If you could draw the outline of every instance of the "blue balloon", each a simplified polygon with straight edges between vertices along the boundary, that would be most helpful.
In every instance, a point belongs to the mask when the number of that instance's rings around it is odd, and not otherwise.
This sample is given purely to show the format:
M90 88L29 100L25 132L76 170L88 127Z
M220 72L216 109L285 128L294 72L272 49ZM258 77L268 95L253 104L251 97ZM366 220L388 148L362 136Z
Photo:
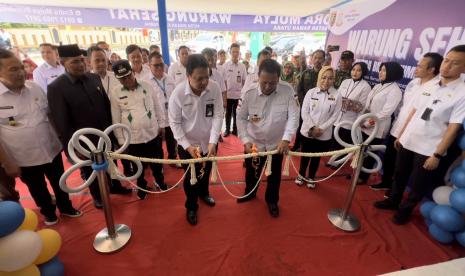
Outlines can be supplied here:
M456 240L464 247L465 247L465 231L457 233L455 235Z
M462 213L465 213L465 188L461 188L453 191L450 195L450 202L452 206L453 207L457 210Z
M43 264L39 265L40 275L43 276L63 276L64 274L64 266L57 256L56 256L49 261Z
M427 201L423 203L420 208L420 211L424 218L426 218L426 219L430 218L430 213L433 208L438 205L435 202L431 201Z
M433 223L429 227L429 232L433 237L436 240L442 243L446 243L444 244L451 243L454 239L454 235L447 231L445 231Z
M430 216L433 223L440 227L444 230L451 232L455 232L463 230L465 227L465 220L460 213L451 207L446 205L438 205L431 210Z
M451 180L454 185L459 188L465 188L465 168L463 164L461 165L463 166L457 167L453 170L451 177Z
M25 211L23 207L19 203L12 201L0 201L0 237L3 237L12 233L23 223L25 216Z
M463 135L460 139L459 143L459 147L463 150L465 150L465 135Z

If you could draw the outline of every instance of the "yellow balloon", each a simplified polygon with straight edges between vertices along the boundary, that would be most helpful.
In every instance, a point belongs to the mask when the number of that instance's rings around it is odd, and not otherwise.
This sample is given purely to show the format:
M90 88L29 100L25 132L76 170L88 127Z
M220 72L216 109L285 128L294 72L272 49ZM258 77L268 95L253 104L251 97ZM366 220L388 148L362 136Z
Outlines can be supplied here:
M43 243L43 245L42 250L37 258L33 263L37 265L44 263L48 261L54 257L58 252L61 247L62 241L61 237L57 231L50 229L42 229L44 230L37 231L37 233L40 237Z
M40 276L40 271L36 265L32 264L32 265L26 267L20 270L11 272L4 272L0 271L0 276Z
M36 214L33 210L26 208L25 209L25 217L23 222L19 227L17 230L29 230L34 231L37 229L38 223L38 218Z

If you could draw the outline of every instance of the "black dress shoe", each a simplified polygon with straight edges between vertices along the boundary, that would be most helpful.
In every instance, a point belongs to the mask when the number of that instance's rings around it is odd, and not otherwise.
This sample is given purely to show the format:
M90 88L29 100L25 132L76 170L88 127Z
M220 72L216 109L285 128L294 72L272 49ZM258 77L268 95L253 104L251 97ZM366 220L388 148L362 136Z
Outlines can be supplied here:
M392 218L392 222L397 225L402 225L406 224L410 221L411 217L411 213L409 212L405 212L398 210Z
M378 209L389 210L398 210L399 206L398 205L400 204L398 204L389 198L386 199L381 201L378 201L374 203L374 207Z
M147 193L145 191L139 190L137 192L137 197L139 200L143 200L147 197Z
M272 203L268 203L268 207L270 215L275 218L279 216L279 208L277 204Z
M369 189L376 190L388 190L390 189L392 185L391 184L383 183L385 182L380 182L380 183L368 186L371 188Z
M236 136L237 136L238 133L236 129L234 129L231 133Z
M164 183L157 183L158 186L161 190L166 191L168 188L166 184Z
M231 134L230 133L229 131L225 131L223 135L223 137L227 137Z
M94 198L93 203L95 207L95 208L100 209L104 208L103 207L103 204L101 199L95 199Z
M122 186L118 185L116 185L110 188L110 193L113 194L130 194L132 193L132 189L126 188Z
M187 210L186 214L186 218L189 223L189 224L194 225L198 224L197 223L197 215L196 211L192 210Z
M237 203L241 203L246 202L252 200L256 198L256 196L257 195L254 194L250 195L246 197L238 198L236 199Z
M205 196L200 198L203 202L209 206L213 207L214 205L215 207L215 201L212 197L208 196Z

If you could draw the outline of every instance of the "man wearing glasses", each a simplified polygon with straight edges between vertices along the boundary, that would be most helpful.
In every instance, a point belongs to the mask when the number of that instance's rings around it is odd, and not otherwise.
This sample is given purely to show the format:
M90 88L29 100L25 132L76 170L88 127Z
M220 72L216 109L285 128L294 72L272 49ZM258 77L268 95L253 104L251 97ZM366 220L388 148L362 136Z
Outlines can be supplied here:
M152 52L149 56L149 64L152 75L147 81L151 84L163 107L166 122L168 122L168 105L169 99L172 93L176 86L174 80L164 72L164 67L163 56L158 52ZM166 146L168 153L168 159L177 159L177 143L169 126L165 126L165 138ZM174 166L178 168L182 168L181 164L177 164L172 166Z

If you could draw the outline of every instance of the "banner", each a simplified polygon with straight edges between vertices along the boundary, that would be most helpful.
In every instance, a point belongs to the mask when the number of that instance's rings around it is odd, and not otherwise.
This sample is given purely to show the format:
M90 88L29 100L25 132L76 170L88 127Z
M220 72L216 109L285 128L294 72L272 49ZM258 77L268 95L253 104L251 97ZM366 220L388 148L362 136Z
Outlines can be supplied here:
M38 24L96 26L135 28L158 28L159 24L158 15L157 11L151 10L117 9L107 9L85 8L62 7L8 4L0 4L1 22ZM168 29L175 29L230 31L269 32L300 32L327 31L327 27L329 20L329 12L324 12L315 14L304 17L282 16L236 15L221 13L172 12L167 12Z
M387 61L397 61L404 67L404 78L401 84L405 85L413 78L417 62L428 52L437 52L444 55L454 46L460 44L465 44L465 20L461 11L465 10L465 0L457 0L436 1L431 0L379 0L366 3L360 3L348 4L337 8L331 9L327 45L338 45L340 50L333 55L333 65L337 65L340 53L345 50L350 50L354 52L357 61L365 61L371 70L370 83L377 83L380 63Z

